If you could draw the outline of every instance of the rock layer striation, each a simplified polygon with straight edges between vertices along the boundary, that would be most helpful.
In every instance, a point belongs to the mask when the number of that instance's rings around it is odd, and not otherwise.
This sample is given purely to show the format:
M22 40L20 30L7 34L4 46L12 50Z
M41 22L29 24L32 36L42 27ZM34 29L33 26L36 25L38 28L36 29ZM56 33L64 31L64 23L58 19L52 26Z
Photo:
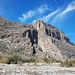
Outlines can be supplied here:
M21 57L25 57L23 58L35 55L35 57L41 58L45 57L52 58L52 57L57 59L60 60L64 61L65 60L74 60L75 58L75 46L71 41L70 43L70 39L60 30L59 30L55 27L49 24L39 20L37 21L33 24L26 24L15 22L14 22L7 20L4 18L0 16L0 55L8 55L19 54L23 56Z

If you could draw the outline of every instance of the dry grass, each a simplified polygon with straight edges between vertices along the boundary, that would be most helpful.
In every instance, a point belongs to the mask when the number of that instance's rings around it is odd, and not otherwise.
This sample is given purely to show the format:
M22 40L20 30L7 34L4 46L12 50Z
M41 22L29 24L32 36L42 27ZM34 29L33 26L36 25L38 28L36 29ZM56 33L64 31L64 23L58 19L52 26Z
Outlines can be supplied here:
M48 59L50 58L44 57L43 59L32 57L26 59L22 59L20 55L14 55L10 57L4 56L0 56L0 63L13 64L18 64L22 65L24 63L46 63L50 64L56 62L56 63L60 63L60 66L65 67L75 67L75 60L67 61L67 60L64 62L60 61L62 60L57 60L54 58Z
M7 63L9 58L6 56L0 56L0 63Z

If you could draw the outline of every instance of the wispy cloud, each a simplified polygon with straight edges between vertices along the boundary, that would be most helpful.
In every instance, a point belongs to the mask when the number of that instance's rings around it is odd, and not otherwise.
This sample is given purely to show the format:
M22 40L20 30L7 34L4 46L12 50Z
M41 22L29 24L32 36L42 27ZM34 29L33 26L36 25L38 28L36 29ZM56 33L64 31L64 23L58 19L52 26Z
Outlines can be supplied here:
M49 21L58 11L57 9L56 11L55 11L51 13L46 16L45 16L39 20L43 20L45 22Z
M66 17L68 12L72 12L70 11L75 10L75 1L72 1L72 2L68 4L67 8L64 9L66 10L61 11L63 10L59 10L62 12L60 12L56 15L55 16L51 21L51 22L53 25L56 24L57 21L58 24L63 22L67 17Z
M33 17L34 16L38 14L42 14L52 9L49 9L47 4L43 4L45 5L42 5L34 10L31 10L29 11L24 14L22 14L22 17L19 17L19 20L23 22L27 21L28 19Z
M49 21L59 10L57 10L55 11L51 13L50 13L42 18L36 19L39 20L41 20L45 22ZM32 22L33 24L36 20L33 20Z
M58 24L62 22L66 19L67 13L73 10L75 10L75 1L71 1L66 8L64 6L64 10L61 8L59 8L52 12L49 10L51 10L48 6L47 4L41 5L41 6L36 8L35 10L31 10L23 14L22 13L22 17L19 17L19 20L23 22L25 22L29 19L36 16L36 15L40 15L39 14L43 16L40 16L40 19L39 17L35 18L32 22L33 23L37 20L43 20L45 22L49 22L50 20L51 24L55 25L57 23ZM50 11L50 13L48 12L50 14L46 14L44 13L48 11ZM57 4L57 0L53 0L56 2ZM43 13L44 15L42 15Z
M23 22L27 21L28 18L33 18L31 17L35 15L35 11L30 10L30 12L29 10L26 14L22 14L23 17L19 17L19 20Z
M75 1L74 1L70 3L66 9L66 10L63 11L62 14L68 13L70 11L75 10Z
M42 5L34 11L36 11L36 12L40 13L44 13L45 11L52 10L50 9L49 8L47 4L44 5Z

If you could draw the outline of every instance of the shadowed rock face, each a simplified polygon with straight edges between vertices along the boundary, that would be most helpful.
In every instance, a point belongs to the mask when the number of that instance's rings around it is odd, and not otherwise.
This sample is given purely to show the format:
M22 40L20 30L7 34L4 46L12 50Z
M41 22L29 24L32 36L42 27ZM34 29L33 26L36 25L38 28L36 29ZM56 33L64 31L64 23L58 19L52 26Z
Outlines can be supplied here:
M1 54L3 54L7 55L10 54L9 55L15 53L23 54L26 55L24 54L31 55L33 54L35 49L34 44L38 45L38 39L37 41L38 37L38 33L36 29L26 24L19 23L15 22L9 21L1 17L0 18L0 50ZM9 49L9 52L8 51Z
M75 46L74 44L70 42L69 38L60 30L59 30L55 27L49 24L39 20L37 21L33 24L26 24L14 22L7 20L4 18L0 16L0 54L3 55L9 55L16 54L14 53L20 54L24 57L33 56L31 55L35 54L35 56L41 58L45 57L45 56L50 58L55 57L53 58L59 59L64 61L65 60L70 60L75 59Z

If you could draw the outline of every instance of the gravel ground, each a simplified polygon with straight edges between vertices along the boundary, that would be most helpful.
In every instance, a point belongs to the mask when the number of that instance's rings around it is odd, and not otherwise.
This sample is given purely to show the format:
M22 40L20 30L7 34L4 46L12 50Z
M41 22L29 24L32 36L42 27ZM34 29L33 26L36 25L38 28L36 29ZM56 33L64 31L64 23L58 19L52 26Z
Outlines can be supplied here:
M0 64L0 75L75 75L75 67L69 67L71 68L63 67L56 66L46 65L36 65L30 64L32 65L25 64L21 65L9 64L11 65L5 64Z

